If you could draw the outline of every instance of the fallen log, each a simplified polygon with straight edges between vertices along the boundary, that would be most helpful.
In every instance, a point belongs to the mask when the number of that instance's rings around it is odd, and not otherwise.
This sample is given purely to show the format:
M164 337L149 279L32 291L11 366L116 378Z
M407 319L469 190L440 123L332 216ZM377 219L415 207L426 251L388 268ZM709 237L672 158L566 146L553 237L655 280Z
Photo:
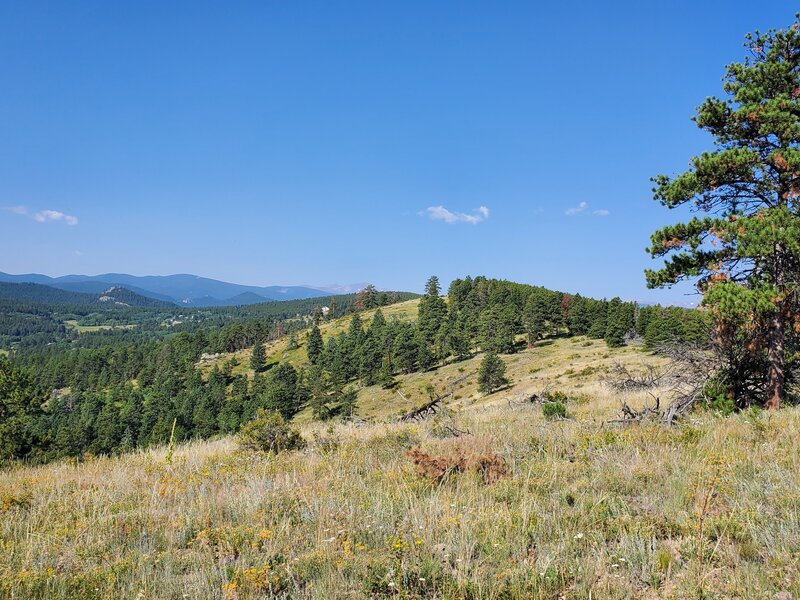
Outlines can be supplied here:
M406 421L423 419L433 415L441 408L441 403L446 399L452 396L454 392L450 392L434 398L422 405L404 414L400 417L400 421Z

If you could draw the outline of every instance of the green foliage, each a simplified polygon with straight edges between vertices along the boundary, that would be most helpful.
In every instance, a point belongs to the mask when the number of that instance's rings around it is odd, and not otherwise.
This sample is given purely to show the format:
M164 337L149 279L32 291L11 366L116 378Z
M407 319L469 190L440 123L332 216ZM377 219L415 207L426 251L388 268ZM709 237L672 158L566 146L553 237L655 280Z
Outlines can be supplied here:
M268 372L258 399L266 409L279 412L284 419L289 419L300 410L303 399L302 391L299 385L299 379L297 371L290 363L282 362Z
M438 278L435 276L431 276L426 283L426 292L420 301L417 320L418 328L425 342L429 345L433 345L436 339L436 336L447 317L448 312L446 303L440 296L440 287Z
M315 324L309 332L307 340L307 355L308 359L311 364L317 364L323 351L324 345L322 336L319 327Z
M543 416L548 419L563 419L568 417L568 413L565 405L559 401L547 401L542 406Z
M650 255L665 259L661 269L645 271L648 287L664 287L686 279L694 280L715 320L719 356L727 362L726 371L741 381L737 394L776 407L786 394L786 358L797 348L798 280L800 273L800 218L797 201L800 190L800 110L800 21L796 21L791 28L746 36L750 55L742 62L727 65L723 88L727 98L708 97L697 109L695 123L714 137L717 148L693 158L689 170L675 177L655 176L654 198L668 208L687 206L704 215L657 230L651 237ZM726 351L742 341L750 351L733 356Z
M0 461L12 459L29 457L35 450L39 442L38 419L42 416L41 399L37 397L31 382L23 373L13 368L6 357L0 355Z
M515 316L511 307L498 304L489 307L481 314L480 323L480 341L482 350L492 353L513 353L515 349Z
M505 375L506 371L505 363L494 352L487 352L481 362L478 374L478 388L480 392L487 393L491 393L504 386L509 385L510 381Z
M251 356L250 365L251 369L256 373L260 373L264 371L266 358L263 343L255 343Z
M342 392L339 396L339 414L347 418L354 416L357 408L357 404L358 390L353 387Z
M726 415L730 415L738 409L732 392L721 380L712 380L708 382L703 391L703 395L704 403L707 409Z
M240 445L247 450L271 453L276 453L303 449L306 445L305 441L297 430L288 425L280 413L260 409L253 420L247 423L242 427L238 437Z
M614 298L609 302L608 307L606 325L605 340L609 347L620 347L625 345L626 337L635 330L635 312L636 308L634 303L624 303L618 298Z
M362 290L357 293L354 308L357 310L366 310L375 308L381 305L381 301L380 296L375 286L371 284L368 285Z
M33 461L85 454L113 454L168 441L175 422L175 442L236 432L262 409L279 411L286 420L307 405L315 418L326 419L352 412L355 384L394 387L398 375L469 357L480 343L506 353L515 349L515 336L525 332L523 316L530 297L542 298L545 320L541 336L564 334L564 325L579 321L581 307L591 327L591 309L604 302L501 280L468 277L451 283L447 303L440 297L438 280L429 281L423 305L429 304L429 323L439 322L432 343L416 324L393 319L389 323L378 309L365 331L362 315L351 319L347 332L323 339L314 319L322 319L321 303L337 303L335 312L353 312L356 296L209 309L124 308L33 304L0 300L0 345L14 338L15 348L9 359L16 368L23 365L36 375L24 388L32 401L24 420L25 426L16 430L26 442L12 452ZM234 352L251 347L258 358L257 342L301 335L308 325L309 365L299 373L287 363L270 365L250 379L237 369L237 361L213 359L217 367L206 372L202 353ZM78 332L63 325L66 318L87 326L130 323L133 329ZM413 295L380 292L376 301L381 305Z

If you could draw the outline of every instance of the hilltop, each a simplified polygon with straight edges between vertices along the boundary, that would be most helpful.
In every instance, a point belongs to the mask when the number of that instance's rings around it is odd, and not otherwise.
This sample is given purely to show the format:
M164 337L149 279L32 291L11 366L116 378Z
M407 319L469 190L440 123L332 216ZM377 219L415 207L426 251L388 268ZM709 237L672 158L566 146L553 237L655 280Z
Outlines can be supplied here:
M635 367L644 364L662 364L664 359L641 352L641 348L628 346L611 351L603 341L580 337L543 340L530 349L523 350L506 358L505 363L514 385L504 394L510 398L541 392L549 384L567 385L575 390L588 385L609 372L616 363L630 364ZM456 407L467 406L483 396L477 392L477 373L483 354L477 354L465 360L450 362L429 370L396 375L397 385L388 390L377 384L358 388L358 416L362 418L387 418L408 410L428 400L431 392L446 392L452 382L459 380L454 394ZM285 336L264 345L268 367L285 361L297 368L308 367L307 348L307 336L295 336L296 347L290 349L291 337ZM222 353L209 360L201 360L198 365L204 375L232 360L236 363L231 373L252 378L255 373L249 368L252 347L232 353ZM417 321L420 299L417 298L379 308L388 322L395 319L405 322ZM351 314L323 323L319 327L324 340L346 333L352 318ZM366 324L372 320L377 309L360 312L360 317ZM307 409L297 417L302 421L311 419Z

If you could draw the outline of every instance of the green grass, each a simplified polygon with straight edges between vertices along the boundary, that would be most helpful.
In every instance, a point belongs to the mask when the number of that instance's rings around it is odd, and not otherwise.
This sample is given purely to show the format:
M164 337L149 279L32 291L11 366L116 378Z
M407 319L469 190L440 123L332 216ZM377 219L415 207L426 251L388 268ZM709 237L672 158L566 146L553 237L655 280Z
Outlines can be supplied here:
M63 322L66 326L75 330L79 333L84 333L111 330L127 330L136 328L136 324L106 325L80 325L77 320L70 319Z

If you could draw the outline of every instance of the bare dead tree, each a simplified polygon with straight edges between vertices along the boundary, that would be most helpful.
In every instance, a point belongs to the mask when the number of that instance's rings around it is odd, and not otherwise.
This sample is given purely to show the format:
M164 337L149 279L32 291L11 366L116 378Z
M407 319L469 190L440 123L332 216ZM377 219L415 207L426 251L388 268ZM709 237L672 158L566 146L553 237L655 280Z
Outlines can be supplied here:
M616 375L609 383L613 388L622 391L632 391L653 388L658 388L660 394L672 400L662 411L660 398L649 392L655 403L635 410L623 400L619 416L608 423L638 423L646 420L657 421L670 425L678 418L687 414L702 397L708 382L719 374L723 366L718 355L707 346L701 346L682 343L664 345L657 350L660 355L667 357L669 361L665 366L651 369L646 368L643 373L631 374L628 369L620 365L615 371Z

